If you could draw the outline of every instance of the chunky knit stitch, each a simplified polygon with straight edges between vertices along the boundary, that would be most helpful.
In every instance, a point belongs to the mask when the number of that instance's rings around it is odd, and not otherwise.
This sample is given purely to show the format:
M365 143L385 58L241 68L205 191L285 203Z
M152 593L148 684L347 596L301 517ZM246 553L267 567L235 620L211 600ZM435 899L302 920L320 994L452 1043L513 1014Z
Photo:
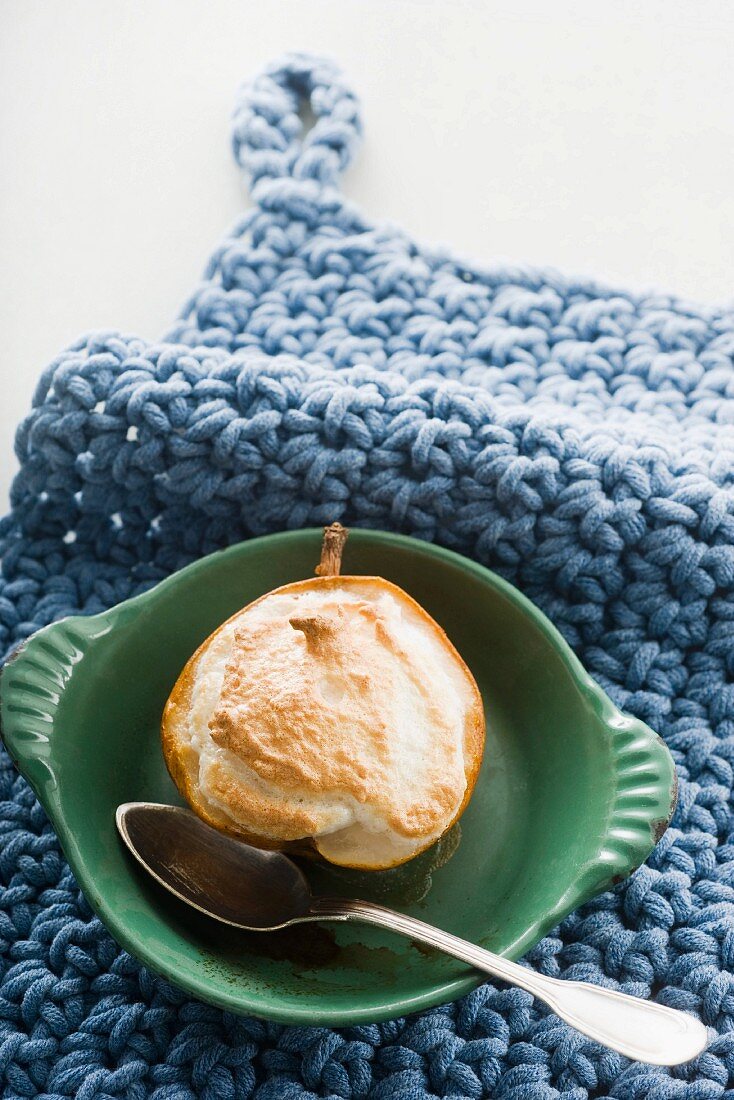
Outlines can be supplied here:
M234 121L234 154L252 178L253 208L214 254L201 285L163 344L112 333L92 334L61 354L45 372L16 442L21 465L2 527L1 641L4 652L35 629L63 615L95 612L142 590L199 555L254 534L332 521L397 530L457 549L506 575L549 614L615 701L662 733L677 761L681 796L674 822L648 862L630 880L575 912L529 954L529 963L547 973L605 984L697 1013L718 1034L695 1063L669 1071L629 1063L574 1032L522 991L485 984L461 1001L405 1020L349 1029L291 1028L232 1016L189 999L120 951L82 899L43 812L6 757L0 775L0 1077L7 1097L245 1100L495 1098L499 1100L718 1100L734 1096L734 821L731 804L734 760L734 311L696 306L668 296L634 294L544 271L476 266L419 247L399 232L374 226L338 192L338 177L353 153L360 127L357 101L331 63L298 55L273 66L241 95ZM308 97L318 121L304 139L296 109Z

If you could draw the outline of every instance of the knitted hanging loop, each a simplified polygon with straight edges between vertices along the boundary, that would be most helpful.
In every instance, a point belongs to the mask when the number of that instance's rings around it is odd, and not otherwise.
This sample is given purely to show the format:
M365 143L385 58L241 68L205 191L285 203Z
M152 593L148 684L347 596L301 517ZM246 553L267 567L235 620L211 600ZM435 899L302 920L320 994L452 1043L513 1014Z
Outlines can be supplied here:
M243 87L234 114L233 145L237 161L249 173L254 185L263 179L278 179L290 177L297 180L314 180L321 184L334 185L351 160L361 131L358 102L333 62L300 54L293 54L270 66L252 82ZM307 102L316 120L311 130L304 137L304 125L298 111Z

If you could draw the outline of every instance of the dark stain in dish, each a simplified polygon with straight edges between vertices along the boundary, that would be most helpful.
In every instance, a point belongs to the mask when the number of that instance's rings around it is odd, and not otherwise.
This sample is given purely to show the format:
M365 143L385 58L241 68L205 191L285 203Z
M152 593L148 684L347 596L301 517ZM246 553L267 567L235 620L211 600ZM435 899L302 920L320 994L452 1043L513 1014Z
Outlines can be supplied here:
M237 950L269 958L276 961L287 961L297 969L314 969L333 966L342 951L337 943L335 935L330 929L316 924L303 924L268 933L253 933L241 932L238 937Z
M372 947L358 942L339 945L333 932L319 925L305 925L270 933L234 933L214 949L200 951L204 968L211 974L234 985L244 981L251 988L263 981L254 963L256 958L267 958L285 965L286 971L268 973L267 984L269 988L280 985L284 992L306 995L331 989L358 992L362 987L358 974L377 974L381 985L391 986L397 982L405 965L405 957L384 946ZM247 955L254 956L252 965L248 965ZM298 986L293 988L293 979L297 980Z
M338 962L342 966L364 972L376 972L380 974L382 981L391 984L395 981L399 968L405 964L405 960L403 956L384 946L372 947L359 943L351 943L341 947Z
M410 940L411 947L424 956L432 959L440 956L443 953L436 948L416 940Z

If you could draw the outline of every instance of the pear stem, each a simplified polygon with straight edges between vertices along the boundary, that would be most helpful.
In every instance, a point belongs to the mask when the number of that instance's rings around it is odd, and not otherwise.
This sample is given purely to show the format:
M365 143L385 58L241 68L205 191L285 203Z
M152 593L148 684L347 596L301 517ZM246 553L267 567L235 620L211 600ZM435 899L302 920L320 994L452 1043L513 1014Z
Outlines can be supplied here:
M343 551L349 532L340 523L336 522L324 528L320 562L315 571L318 576L339 576L341 569L341 560Z

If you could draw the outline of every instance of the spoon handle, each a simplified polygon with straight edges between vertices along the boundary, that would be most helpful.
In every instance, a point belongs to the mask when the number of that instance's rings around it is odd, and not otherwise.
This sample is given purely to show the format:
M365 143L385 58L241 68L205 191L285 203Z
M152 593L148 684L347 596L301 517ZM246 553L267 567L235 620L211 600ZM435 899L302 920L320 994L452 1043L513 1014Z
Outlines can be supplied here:
M407 915L367 902L357 900L320 898L313 901L312 915L320 919L362 922L397 932L442 951L500 979L522 988L543 1000L558 1015L584 1034L632 1059L658 1065L676 1065L692 1059L705 1049L708 1039L706 1026L689 1014L601 987L581 982L558 980L538 973Z

